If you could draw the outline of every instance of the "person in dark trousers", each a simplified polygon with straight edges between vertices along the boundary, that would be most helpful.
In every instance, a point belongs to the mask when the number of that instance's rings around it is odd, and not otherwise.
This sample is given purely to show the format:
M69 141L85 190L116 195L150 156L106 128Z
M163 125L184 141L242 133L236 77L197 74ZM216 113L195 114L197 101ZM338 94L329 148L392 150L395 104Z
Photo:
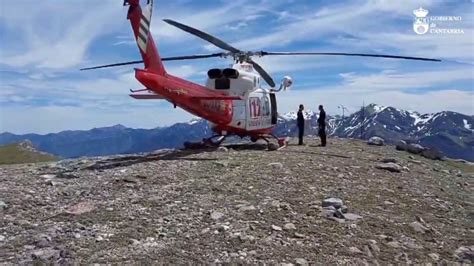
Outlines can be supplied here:
M301 104L300 103L299 109L297 113L297 120L298 132L299 140L298 145L303 145L303 141L304 129L305 122L303 114L304 106Z
M320 111L318 120L317 120L319 128L318 134L321 140L321 145L319 146L326 146L326 131L325 126L326 128L326 121L325 123L326 118L326 114L324 110L322 105L319 105L319 111Z

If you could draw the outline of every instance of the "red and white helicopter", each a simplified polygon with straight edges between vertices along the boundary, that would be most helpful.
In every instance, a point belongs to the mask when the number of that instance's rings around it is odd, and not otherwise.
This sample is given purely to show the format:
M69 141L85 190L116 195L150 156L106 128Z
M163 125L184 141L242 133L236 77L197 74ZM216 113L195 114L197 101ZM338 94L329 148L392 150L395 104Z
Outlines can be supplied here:
M164 99L196 116L200 117L210 122L215 135L205 140L204 144L219 145L228 135L236 135L242 137L249 137L253 141L264 139L268 143L271 138L277 139L280 147L285 146L285 141L273 135L272 131L276 124L278 119L276 93L292 86L292 78L284 77L278 89L275 89L276 84L268 73L251 58L272 55L332 55L376 57L430 61L441 61L437 59L388 55L347 53L307 52L277 52L255 51L242 51L211 35L191 27L169 19L163 20L167 23L207 41L226 51L218 53L171 57L161 58L150 32L150 25L153 8L153 0L148 0L146 6L142 9L140 5L140 0L124 0L123 6L129 6L127 17L130 21L139 50L143 60L84 68L80 70L85 70L144 63L144 69L135 68L135 78L146 87L140 90L132 91L131 97L138 99ZM185 80L167 73L162 62L166 61L210 58L212 57L233 58L234 62L233 66L229 68L214 68L209 70L207 82L204 86ZM269 89L262 87L264 81L269 85Z

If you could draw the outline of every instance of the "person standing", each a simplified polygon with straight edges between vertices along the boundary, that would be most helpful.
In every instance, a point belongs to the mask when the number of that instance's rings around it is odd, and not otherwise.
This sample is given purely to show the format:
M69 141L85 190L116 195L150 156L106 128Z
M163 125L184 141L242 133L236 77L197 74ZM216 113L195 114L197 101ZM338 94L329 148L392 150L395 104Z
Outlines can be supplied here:
M303 114L304 106L301 104L300 103L299 109L297 113L297 120L298 132L299 140L298 145L303 145L303 139L305 122Z
M319 105L319 112L320 110L318 121L317 119L319 129L318 134L321 140L321 145L319 146L326 146L326 131L325 126L326 128L326 121L325 123L326 118L326 114L324 110L322 105Z

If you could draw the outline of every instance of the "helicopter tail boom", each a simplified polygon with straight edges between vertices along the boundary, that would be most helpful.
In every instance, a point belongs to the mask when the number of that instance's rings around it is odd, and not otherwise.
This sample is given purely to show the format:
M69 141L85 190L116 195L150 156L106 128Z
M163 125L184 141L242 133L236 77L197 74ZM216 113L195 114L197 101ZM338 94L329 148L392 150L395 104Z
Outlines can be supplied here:
M124 0L124 5L129 5L129 8L127 17L130 21L138 47L140 51L146 69L151 72L157 74L164 75L166 72L150 31L150 27L153 8L153 0L148 0L147 5L142 8L140 5L140 0Z

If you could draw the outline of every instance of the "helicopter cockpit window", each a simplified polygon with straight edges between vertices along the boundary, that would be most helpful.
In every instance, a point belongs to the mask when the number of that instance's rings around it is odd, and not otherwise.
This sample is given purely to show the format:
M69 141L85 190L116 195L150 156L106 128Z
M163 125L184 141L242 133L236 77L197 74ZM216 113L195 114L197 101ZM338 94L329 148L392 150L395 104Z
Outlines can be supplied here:
M270 106L269 99L265 96L263 96L262 99L263 103L262 108L262 112L264 116L269 116L270 114Z
M218 90L226 90L230 89L230 79L228 78L217 78L219 79L215 79L215 89Z

